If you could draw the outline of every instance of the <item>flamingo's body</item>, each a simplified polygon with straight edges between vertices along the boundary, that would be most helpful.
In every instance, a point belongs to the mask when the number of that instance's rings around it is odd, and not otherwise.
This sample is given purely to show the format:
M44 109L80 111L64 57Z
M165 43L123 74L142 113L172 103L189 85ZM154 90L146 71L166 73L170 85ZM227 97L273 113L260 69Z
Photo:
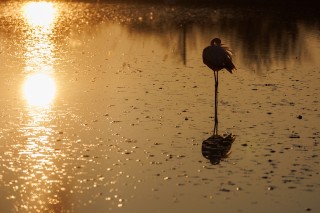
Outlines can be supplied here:
M211 45L207 47L203 50L202 59L203 57L203 63L207 65L208 67L214 71L218 71L224 68L230 72L231 74L234 69L235 69L235 65L233 64L230 50L226 47L221 46L221 40L218 38L216 38L211 41Z
M231 73L235 69L236 69L234 64L233 64L231 55L231 51L226 47L221 46L221 41L219 38L215 38L211 41L211 45L205 48L204 49L202 54L203 62L207 66L214 71L215 83L215 118L214 135L218 135L218 120L217 115L218 97L218 71L225 69Z

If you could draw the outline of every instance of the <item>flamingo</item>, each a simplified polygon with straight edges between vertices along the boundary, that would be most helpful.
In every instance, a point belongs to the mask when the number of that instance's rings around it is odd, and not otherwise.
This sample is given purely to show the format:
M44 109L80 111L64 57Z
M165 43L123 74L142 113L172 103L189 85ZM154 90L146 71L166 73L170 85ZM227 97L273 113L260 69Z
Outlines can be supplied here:
M217 116L218 98L218 71L225 69L232 74L233 70L237 69L236 68L232 61L232 54L229 48L221 45L221 39L217 38L213 38L211 42L211 45L205 48L204 49L202 54L203 62L206 65L211 69L212 69L214 73L215 85L215 118L214 135L218 135L218 120Z

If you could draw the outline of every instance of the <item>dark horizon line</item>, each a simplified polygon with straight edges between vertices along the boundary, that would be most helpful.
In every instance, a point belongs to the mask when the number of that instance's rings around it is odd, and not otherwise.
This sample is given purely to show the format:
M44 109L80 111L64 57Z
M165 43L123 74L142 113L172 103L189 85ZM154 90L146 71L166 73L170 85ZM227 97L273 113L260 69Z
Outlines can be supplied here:
M112 3L141 4L160 5L179 6L202 7L215 7L219 6L234 7L256 7L276 9L283 9L287 10L290 9L294 9L295 11L308 9L304 12L311 11L318 11L320 8L318 5L318 0L267 0L269 1L261 0L49 0L55 2L79 2L102 3ZM2 0L0 3L13 1L20 2L31 1L29 0Z
M295 5L297 6L308 5L317 7L318 4L314 4L314 3L318 3L318 0L280 0L282 1L276 0L269 0L267 1L261 0L212 0L53 0L56 1L73 1L94 2L114 2L135 3L146 3L167 4L194 4L192 5L200 4L198 5L204 4L208 5L225 4L244 4L249 3L255 5L268 5L272 4L279 5L283 5L290 6ZM292 3L290 4L287 3Z

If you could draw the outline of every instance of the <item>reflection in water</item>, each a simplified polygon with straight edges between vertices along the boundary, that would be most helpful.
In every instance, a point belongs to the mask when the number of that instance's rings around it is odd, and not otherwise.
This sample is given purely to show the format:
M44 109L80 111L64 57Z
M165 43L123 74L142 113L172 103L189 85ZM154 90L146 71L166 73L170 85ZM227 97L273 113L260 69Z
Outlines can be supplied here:
M32 31L33 39L37 39L38 31L48 31L47 36L51 34L52 29L59 17L59 24L63 24L56 36L62 38L67 38L72 28L79 32L89 26L97 26L102 22L123 23L123 27L127 29L131 36L147 37L151 35L156 36L159 43L163 45L172 57L177 57L185 64L192 60L191 55L198 53L213 35L219 36L228 42L228 44L237 50L237 62L239 68L249 66L251 71L261 72L275 65L289 66L301 62L315 62L318 57L309 57L315 54L308 47L316 44L319 25L318 15L303 9L289 11L278 8L263 14L260 9L210 8L199 7L195 8L165 6L157 5L151 6L125 4L121 5L109 4L85 4L75 3L69 4L61 3L35 2L25 4L22 13L28 24L34 28ZM13 32L17 35L16 28L9 25L8 20L4 19L0 22L4 27L0 31L5 32L8 36L12 36ZM46 50L54 49L53 44L48 43ZM308 39L304 39L306 34L312 35ZM33 51L28 50L29 54Z
M55 84L53 78L46 74L42 73L38 73L30 76L26 81L24 85L24 95L29 104L29 105L36 106L46 106L50 104L54 98L56 89Z
M1 141L9 145L0 147L5 151L7 161L1 160L2 165L7 164L11 170L0 175L6 184L2 191L11 190L16 198L2 203L14 203L17 212L61 212L62 208L70 209L68 205L77 207L75 212L104 211L119 203L120 211L126 212L133 207L144 209L159 204L168 209L178 205L190 211L200 207L191 204L196 196L204 211L213 207L224 209L225 202L220 202L227 195L214 192L221 184L229 182L247 186L245 193L228 193L228 202L238 207L229 212L243 211L252 208L252 203L264 203L258 198L251 200L256 193L278 198L287 187L296 186L298 190L292 189L297 195L305 189L318 190L318 185L298 189L315 182L307 180L318 171L310 172L307 168L314 166L318 159L312 161L311 154L303 160L305 153L297 149L290 149L290 143L282 136L275 136L275 140L284 140L283 145L276 144L275 150L283 151L283 155L277 152L269 158L273 161L260 169L256 163L262 163L266 160L257 157L269 153L270 144L265 143L253 148L256 154L237 160L238 166L223 168L218 175L212 174L212 170L202 169L202 163L198 164L199 153L194 154L193 149L188 142L190 138L201 137L199 129L210 128L209 123L199 110L199 105L209 106L207 99L213 95L203 87L191 87L202 82L212 82L205 77L197 79L196 75L203 70L199 53L212 35L220 36L237 51L236 59L243 55L254 63L260 60L251 60L255 55L259 59L263 57L277 59L277 50L286 50L280 42L271 53L263 51L264 46L255 44L257 40L246 37L247 30L241 30L241 22L245 17L212 10L198 10L182 11L178 9L167 11L149 7L144 11L127 8L125 4L118 6L118 10L127 10L123 15L109 6L72 1L72 5L82 4L89 8L69 10L68 16L56 9L55 20L60 12L65 18L59 18L59 27L55 26L54 21L50 24L34 24L25 17L26 24L21 27L11 27L16 20L12 20L0 12L0 25L7 22L9 26L0 29L1 44L14 47L21 53L21 46L11 44L18 41L23 42L26 77L41 72L55 77L55 68L69 71L65 76L79 79L71 89L90 85L87 93L75 101L71 98L65 98L66 103L75 103L80 116L79 120L67 119L63 121L56 119L57 113L53 104L46 107L36 107L28 105L26 114L22 109L23 119L5 115L2 119L10 133L17 125L20 131L17 135L4 136ZM232 140L225 141L220 136L214 136L203 142L202 147L203 155L214 163L220 162L231 150ZM249 105L241 99L241 92L237 91L235 100L238 118L253 117L242 113L244 109L254 113L257 107L269 101L269 95L263 95L257 104ZM161 56L172 52L177 55L176 47L180 44L178 38L183 38L182 54L190 67L185 69L176 63L172 65L161 61ZM280 171L287 166L287 170L307 171L306 175L302 175L301 184L294 184L296 176ZM75 149L75 141L67 137L61 130L74 133L85 142L78 145L86 149ZM249 121L240 123L236 130L244 129L243 137L248 140L254 137L248 127ZM281 161L282 156L291 155L303 165L290 167L291 163ZM189 118L193 116L194 122L190 119L179 126L180 110L185 108ZM259 139L263 140L269 137L261 128L266 127L264 121L257 121L260 128L253 130L259 133L263 133ZM279 190L265 192L265 186L272 182L279 183ZM114 59L106 56L107 51L112 54L118 49L126 57ZM156 44L145 49L137 48L129 48L140 42L149 45L153 39ZM191 22L186 24L181 36L182 28L177 23L183 18L190 15ZM123 60L132 66L121 70L113 63ZM83 84L89 77L100 78L104 89L99 90L99 81ZM271 171L276 171L266 180L259 178L260 172ZM245 88L247 82L232 81L235 88ZM290 45L288 57L294 56L294 49L299 49L299 45ZM210 17L208 23L200 24L203 17L197 18L201 15ZM267 28L266 33L273 34L272 28L263 24L261 30ZM246 73L247 67L237 61L242 73ZM290 93L283 101L297 101ZM153 19L147 22L143 15L152 13ZM186 152L186 159L182 156L175 158L175 153ZM152 141L168 141L154 147ZM280 176L285 177L283 180L291 185L282 186ZM253 46L257 47L256 52L244 51ZM181 188L181 182L185 189L185 193L176 194ZM286 129L285 123L271 127ZM243 196L246 202L238 202L238 196ZM121 36L113 36L117 33L112 29L119 29ZM238 156L242 156L246 151L237 150ZM251 171L242 175L247 165ZM67 59L54 54L67 54ZM74 41L74 47L67 45L69 41ZM207 199L213 192L215 200ZM250 43L243 48L245 38ZM75 63L69 63L69 58L75 58ZM71 147L60 149L63 143ZM270 19L266 18L260 23L268 23ZM78 181L72 185L67 183L71 180ZM253 183L246 181L253 178L257 180ZM107 38L103 32L114 35ZM136 61L129 59L131 52ZM5 71L9 73L11 67L5 67ZM128 24L118 24L122 19ZM252 32L259 32L259 25ZM13 29L24 35L20 37ZM284 33L282 39L286 39L288 34ZM85 160L79 161L81 153ZM60 109L66 110L66 106L59 106ZM88 208L84 209L83 203L88 204ZM247 202L249 206L238 206ZM133 25L140 22L140 28ZM210 107L203 107L205 113ZM267 44L277 43L277 39ZM59 64L55 62L55 58L59 58ZM288 31L284 24L283 32ZM119 19L108 18L113 15ZM13 113L20 110L19 105ZM292 44L300 40L293 39ZM6 57L4 51L0 57ZM93 100L88 106L87 100ZM247 75L236 75L240 78ZM195 93L199 97L193 99ZM64 36L66 40L59 41ZM164 48L158 48L161 43ZM286 88L286 82L281 88ZM282 93L277 93L281 99ZM111 197L108 193L117 195ZM188 196L190 191L194 196ZM284 200L289 205L290 200ZM101 117L106 113L107 118ZM310 117L316 113L309 113ZM86 127L81 128L78 123Z
M52 68L54 60L53 49L54 51L54 45L51 38L52 37L54 25L56 21L56 17L57 11L52 3L40 2L32 2L24 5L22 9L23 17L27 21L28 25L28 29L25 33L25 52L26 64L25 71L29 73L42 72L52 72L53 68Z
M234 135L230 134L228 135L222 135L224 136L218 135L213 135L207 139L202 142L202 155L207 159L209 159L212 164L219 164L222 159L227 158L231 154L230 150L233 143L235 139Z
M54 97L56 88L54 80L48 73L52 73L53 71L54 56L53 55L54 45L50 39L56 18L57 11L52 3L44 2L32 2L25 4L22 10L23 15L29 25L27 33L27 39L25 44L26 52L25 50L26 65L25 70L29 75L24 84L23 91L25 99L27 100L29 105L36 106L46 106L52 102Z
M28 24L27 30L25 33L26 38L25 45L25 72L27 77L23 86L23 93L27 103L27 114L28 120L27 124L21 127L20 131L27 140L17 145L19 155L20 167L23 171L19 178L21 181L19 190L20 202L15 204L16 208L20 211L31 212L59 212L62 208L60 192L64 190L62 181L60 175L64 171L57 164L59 158L64 156L59 150L54 149L54 132L52 124L54 117L50 104L54 99L56 87L53 77L52 79L54 59L53 53L54 45L51 39L57 12L52 3L42 2L33 2L25 4L22 10L23 15Z
M54 7L52 3L46 2L30 2L25 5L23 9L23 14L24 16L27 20L30 25L35 26L40 26L45 28L49 28L55 18L56 13L56 9Z
M62 185L61 180L59 180L58 175L61 171L56 164L57 158L61 157L61 153L53 148L53 143L52 139L54 132L51 126L49 125L52 119L52 116L49 109L37 108L31 108L28 113L29 120L27 125L21 128L21 133L26 137L26 141L19 144L19 166L23 171L19 178L20 180L20 199L21 203L16 203L16 208L30 212L43 212L50 209L50 205L54 205L58 204L60 198L56 196L57 191L62 190L54 186L58 185Z
M212 164L219 164L222 159L227 158L228 158L231 153L230 151L232 144L235 140L235 136L232 133L228 134L219 135L218 132L218 121L217 104L215 104L215 118L213 134L212 136L202 142L202 155L207 159L209 159Z
M162 8L157 11L154 10L152 22L147 17L138 22L131 19L129 24L138 29L136 33L143 34L150 34L154 29L158 29L158 33L160 42L166 48L175 50L174 56L179 58L183 63L188 63L188 55L192 55L199 51L214 34L228 42L228 44L237 50L237 64L241 67L249 67L251 71L263 72L262 70L269 69L275 65L282 64L285 66L293 65L296 63L308 61L312 62L317 59L310 57L307 41L303 39L306 33L314 32L316 37L319 26L318 16L311 12L304 14L300 8L299 15L293 11L283 10L283 8L276 8L274 12L263 13L259 10L251 9L213 9L203 8L199 7L192 10L185 8ZM179 35L176 43L168 33L171 32L175 35ZM140 14L149 14L142 10ZM169 46L173 44L177 46Z

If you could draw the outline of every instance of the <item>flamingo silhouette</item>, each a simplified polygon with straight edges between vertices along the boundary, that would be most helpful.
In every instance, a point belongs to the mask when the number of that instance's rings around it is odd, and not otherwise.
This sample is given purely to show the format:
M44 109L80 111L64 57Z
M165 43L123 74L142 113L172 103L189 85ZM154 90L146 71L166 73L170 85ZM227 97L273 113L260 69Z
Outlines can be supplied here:
M225 46L222 46L221 41L222 40L218 38L214 38L211 42L211 45L205 48L204 49L202 54L203 62L206 65L211 69L212 69L214 73L215 85L215 118L214 135L218 135L218 119L217 115L218 99L218 71L225 69L231 73L232 75L232 71L236 69L236 68L232 61L232 54L229 48Z

